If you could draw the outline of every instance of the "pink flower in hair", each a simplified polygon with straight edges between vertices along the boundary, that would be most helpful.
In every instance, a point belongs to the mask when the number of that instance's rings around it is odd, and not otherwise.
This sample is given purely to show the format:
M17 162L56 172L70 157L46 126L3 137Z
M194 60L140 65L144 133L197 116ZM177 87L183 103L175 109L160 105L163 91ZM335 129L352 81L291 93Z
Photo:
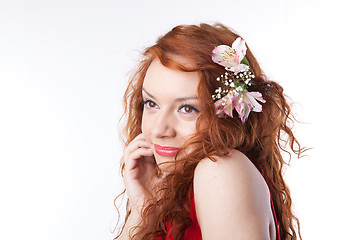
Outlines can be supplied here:
M249 66L241 62L246 61L245 63L247 63L245 56L247 48L246 49L245 41L240 37L239 37L233 42L232 47L225 45L220 45L214 48L212 52L212 60L216 63L220 65L225 67L226 70L231 71L235 73L237 73L245 71L249 69Z
M246 122L251 111L258 112L262 112L262 106L259 102L263 103L267 102L263 98L261 92L249 92L248 87L252 86L251 80L255 77L249 68L249 64L245 56L247 48L244 40L239 37L233 42L232 47L225 45L221 45L214 48L212 52L212 60L218 64L225 67L226 72L216 79L216 81L220 82L224 85L218 87L212 97L215 103L216 114L220 117L228 116L233 118L233 109L235 108L242 122Z
M263 99L261 92L251 92L245 91L240 94L239 95L237 99L234 99L234 106L239 115L239 117L243 123L244 122L248 119L248 117L251 111L258 112L262 112L262 105L257 102L258 101L259 101L263 103L267 102Z
M233 109L235 108L242 122L246 122L251 111L262 112L262 106L257 101L264 103L267 102L263 98L261 93L257 92L249 92L245 90L241 92L235 91L230 91L227 95L220 99L215 102L216 114L220 117L224 117L224 113L225 114L232 118L233 116Z

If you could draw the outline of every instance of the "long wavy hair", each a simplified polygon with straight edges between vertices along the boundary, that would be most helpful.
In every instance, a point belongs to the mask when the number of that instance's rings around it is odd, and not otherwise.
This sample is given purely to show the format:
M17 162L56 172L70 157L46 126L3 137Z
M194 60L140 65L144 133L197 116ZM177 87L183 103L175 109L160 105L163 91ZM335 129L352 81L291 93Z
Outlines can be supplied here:
M228 153L229 149L237 149L246 155L260 171L265 179L270 190L279 226L281 239L301 239L299 222L291 210L292 202L289 189L283 180L283 167L290 159L292 150L299 158L304 150L295 137L291 129L294 120L289 102L283 93L283 88L277 83L267 79L250 49L247 49L246 56L251 70L255 75L252 86L248 90L261 92L266 102L263 106L262 113L251 112L247 121L243 124L236 113L233 118L220 118L216 115L212 95L219 84L215 79L224 72L224 68L212 61L211 56L214 47L224 44L230 46L239 35L225 26L220 24L211 25L205 24L199 25L181 25L174 28L169 32L157 40L156 44L146 49L143 54L143 58L136 71L132 76L125 92L124 99L125 108L124 115L126 122L124 129L125 139L125 145L129 144L141 131L141 127L143 107L141 94L143 82L147 69L154 58L158 58L164 66L183 71L198 71L201 77L198 89L201 111L196 124L196 134L186 141L182 149L191 146L192 151L182 158L176 158L176 167L174 172L166 176L161 186L154 189L154 196L158 196L155 202L142 210L142 222L130 232L133 239L138 234L144 235L143 239L152 239L169 234L169 230L166 226L170 221L172 228L177 230L171 233L177 240L182 238L186 230L192 224L189 215L190 208L188 199L192 186L195 168L201 159L209 158L215 161L214 156L219 156ZM161 209L156 219L153 231L142 234L145 230L149 223L149 215L156 209ZM289 153L289 159L285 162L282 153ZM179 57L186 60L187 64L178 61ZM132 209L128 208L125 223ZM122 163L121 170L125 169Z

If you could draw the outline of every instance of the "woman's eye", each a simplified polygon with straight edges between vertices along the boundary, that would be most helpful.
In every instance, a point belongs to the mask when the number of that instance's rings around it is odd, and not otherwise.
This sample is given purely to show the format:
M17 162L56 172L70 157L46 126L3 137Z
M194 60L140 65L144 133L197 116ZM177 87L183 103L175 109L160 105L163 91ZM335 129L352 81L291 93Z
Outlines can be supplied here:
M180 110L181 112L189 114L192 113L199 112L197 109L189 105L185 105L181 107Z
M156 103L150 100L146 100L145 102L144 100L144 105L148 108L155 108L157 106Z

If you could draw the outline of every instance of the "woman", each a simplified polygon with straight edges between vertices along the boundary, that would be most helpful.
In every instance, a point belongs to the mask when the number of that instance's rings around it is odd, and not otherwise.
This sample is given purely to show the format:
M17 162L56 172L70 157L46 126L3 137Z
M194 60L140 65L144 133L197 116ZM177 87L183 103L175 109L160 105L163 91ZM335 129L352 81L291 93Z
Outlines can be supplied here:
M143 54L144 58L131 80L124 97L127 118L126 131L126 144L121 164L124 181L128 198L128 210L124 225L116 239L296 239L300 236L298 219L291 212L291 197L282 175L283 160L281 152L289 144L291 150L299 155L303 151L288 125L291 120L290 108L283 94L282 88L276 83L268 80L243 39L223 25L218 24L214 25L200 24L199 26L191 25L178 26L159 39L155 45L148 48Z

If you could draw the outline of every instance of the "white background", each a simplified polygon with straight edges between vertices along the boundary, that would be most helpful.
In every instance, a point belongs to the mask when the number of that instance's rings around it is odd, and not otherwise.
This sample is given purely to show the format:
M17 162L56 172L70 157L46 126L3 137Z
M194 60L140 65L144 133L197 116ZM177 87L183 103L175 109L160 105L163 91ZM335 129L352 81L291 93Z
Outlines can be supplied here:
M117 124L121 111L121 98L129 71L135 66L141 50L154 43L158 36L165 33L177 24L189 24L222 22L234 29L244 37L269 77L279 82L296 104L294 108L303 124L296 124L296 134L303 145L314 148L301 160L293 158L291 167L286 170L286 178L292 192L295 212L300 219L304 239L359 239L358 230L360 212L358 139L359 77L357 73L359 60L358 7L355 1L276 0L196 1L192 0L174 1L57 0L53 1L0 0L0 239L62 240L69 239L112 239L115 235L111 233L118 218L112 201L121 190L121 180L118 173L121 145L117 133Z

